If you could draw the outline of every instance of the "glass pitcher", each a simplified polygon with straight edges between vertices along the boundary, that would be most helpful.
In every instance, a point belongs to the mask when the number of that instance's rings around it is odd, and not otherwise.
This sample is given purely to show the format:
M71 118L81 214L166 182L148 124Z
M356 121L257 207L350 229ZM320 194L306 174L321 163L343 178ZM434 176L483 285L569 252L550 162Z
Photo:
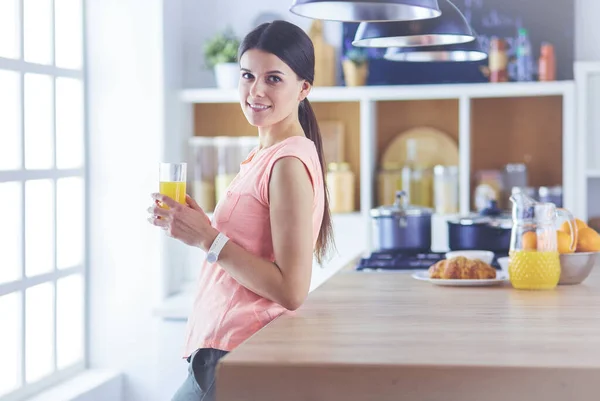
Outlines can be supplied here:
M552 203L539 203L522 192L514 192L510 198L513 205L512 212L513 224L509 256L509 276L512 286L517 289L542 290L555 288L559 282L561 269L557 241L556 218L562 215L567 219L571 230L571 242L570 249L574 249L577 237L577 227L571 213L567 209L558 208Z

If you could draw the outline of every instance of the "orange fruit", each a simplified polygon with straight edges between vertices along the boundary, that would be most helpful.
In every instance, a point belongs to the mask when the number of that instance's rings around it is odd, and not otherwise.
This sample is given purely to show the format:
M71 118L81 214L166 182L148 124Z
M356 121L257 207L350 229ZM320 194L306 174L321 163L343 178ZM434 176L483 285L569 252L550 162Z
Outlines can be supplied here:
M575 222L574 222L578 229L578 231L584 228L588 227L588 225L583 221L579 219L575 218ZM569 234L570 234L570 228L569 223L566 219L561 225L560 230ZM570 222L573 223L573 221Z
M526 250L533 251L537 250L537 236L536 232L530 231L523 233L522 240L522 250Z
M596 252L600 251L600 235L593 229L589 227L586 227L579 230L577 245L577 252Z
M571 249L571 243L572 239L570 234L563 231L558 230L557 233L557 243L558 251L560 254L564 254L573 253L575 250L577 244L574 245L573 249Z

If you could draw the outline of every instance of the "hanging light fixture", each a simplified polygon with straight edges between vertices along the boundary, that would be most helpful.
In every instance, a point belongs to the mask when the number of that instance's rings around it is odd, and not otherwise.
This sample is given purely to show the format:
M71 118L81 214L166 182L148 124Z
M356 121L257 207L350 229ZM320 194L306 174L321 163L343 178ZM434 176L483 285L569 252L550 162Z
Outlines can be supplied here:
M398 47L388 48L383 58L391 61L416 62L455 62L478 61L484 60L489 56L482 48L480 43L477 39L470 42L443 46Z
M418 20L437 17L441 14L437 0L294 0L290 10L291 12L300 16L316 19L346 22L381 21L401 21Z
M372 22L363 22L359 26L352 44L359 47L405 47L428 46L446 45L469 42L476 38L466 19L457 7L448 0L438 0L439 7L442 13L440 17L416 21Z

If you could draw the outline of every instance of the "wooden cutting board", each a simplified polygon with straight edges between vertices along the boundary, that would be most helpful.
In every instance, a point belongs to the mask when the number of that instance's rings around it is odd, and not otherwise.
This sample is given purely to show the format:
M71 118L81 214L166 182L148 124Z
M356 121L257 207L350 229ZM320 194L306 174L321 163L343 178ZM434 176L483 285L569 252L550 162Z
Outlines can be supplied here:
M451 136L441 131L431 127L417 127L400 133L389 143L380 160L380 166L395 163L402 165L405 163L407 154L407 139L414 139L417 141L416 150L416 159L419 165L432 167L436 165L458 166L459 160L459 153L458 146Z
M310 27L309 34L314 46L315 58L315 76L313 84L315 86L335 86L336 84L335 74L336 66L336 52L334 47L325 41L323 31L323 21L319 20L315 20Z

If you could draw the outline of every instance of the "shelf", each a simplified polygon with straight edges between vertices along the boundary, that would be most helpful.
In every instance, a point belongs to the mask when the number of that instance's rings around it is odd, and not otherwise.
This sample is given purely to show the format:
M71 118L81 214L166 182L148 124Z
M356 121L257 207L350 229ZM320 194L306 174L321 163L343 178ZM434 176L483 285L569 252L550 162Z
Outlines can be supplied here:
M527 165L528 185L533 187L563 185L563 98L559 96L547 96L545 97L530 97L515 99L477 99L472 101L471 108L471 190L477 186L475 175L482 170L500 170L508 163L523 163ZM507 206L501 203L501 207Z
M314 87L309 97L319 122L338 121L344 125L344 159L349 162L355 175L356 207L368 221L368 210L378 205L377 173L382 154L397 134L421 126L428 126L446 133L459 145L459 183L460 213L467 213L472 207L475 174L481 169L502 169L506 164L525 162L528 167L530 186L564 185L566 204L572 207L575 184L569 177L575 176L574 161L570 146L575 135L573 125L575 81L556 81L552 82L377 86L355 87ZM193 136L239 136L256 135L256 129L248 124L241 110L237 91L214 88L182 90L179 96L188 108L193 125ZM370 225L366 225L364 230L371 231Z
M455 99L465 96L471 98L545 96L562 95L574 89L574 81L557 81L553 82L503 83L449 84L423 85L405 85L350 87L341 86L329 87L314 87L309 96L310 102L354 102L364 100L380 101L391 100ZM236 89L225 90L216 88L200 88L196 89L186 89L180 92L180 99L186 103L239 103L239 95Z

